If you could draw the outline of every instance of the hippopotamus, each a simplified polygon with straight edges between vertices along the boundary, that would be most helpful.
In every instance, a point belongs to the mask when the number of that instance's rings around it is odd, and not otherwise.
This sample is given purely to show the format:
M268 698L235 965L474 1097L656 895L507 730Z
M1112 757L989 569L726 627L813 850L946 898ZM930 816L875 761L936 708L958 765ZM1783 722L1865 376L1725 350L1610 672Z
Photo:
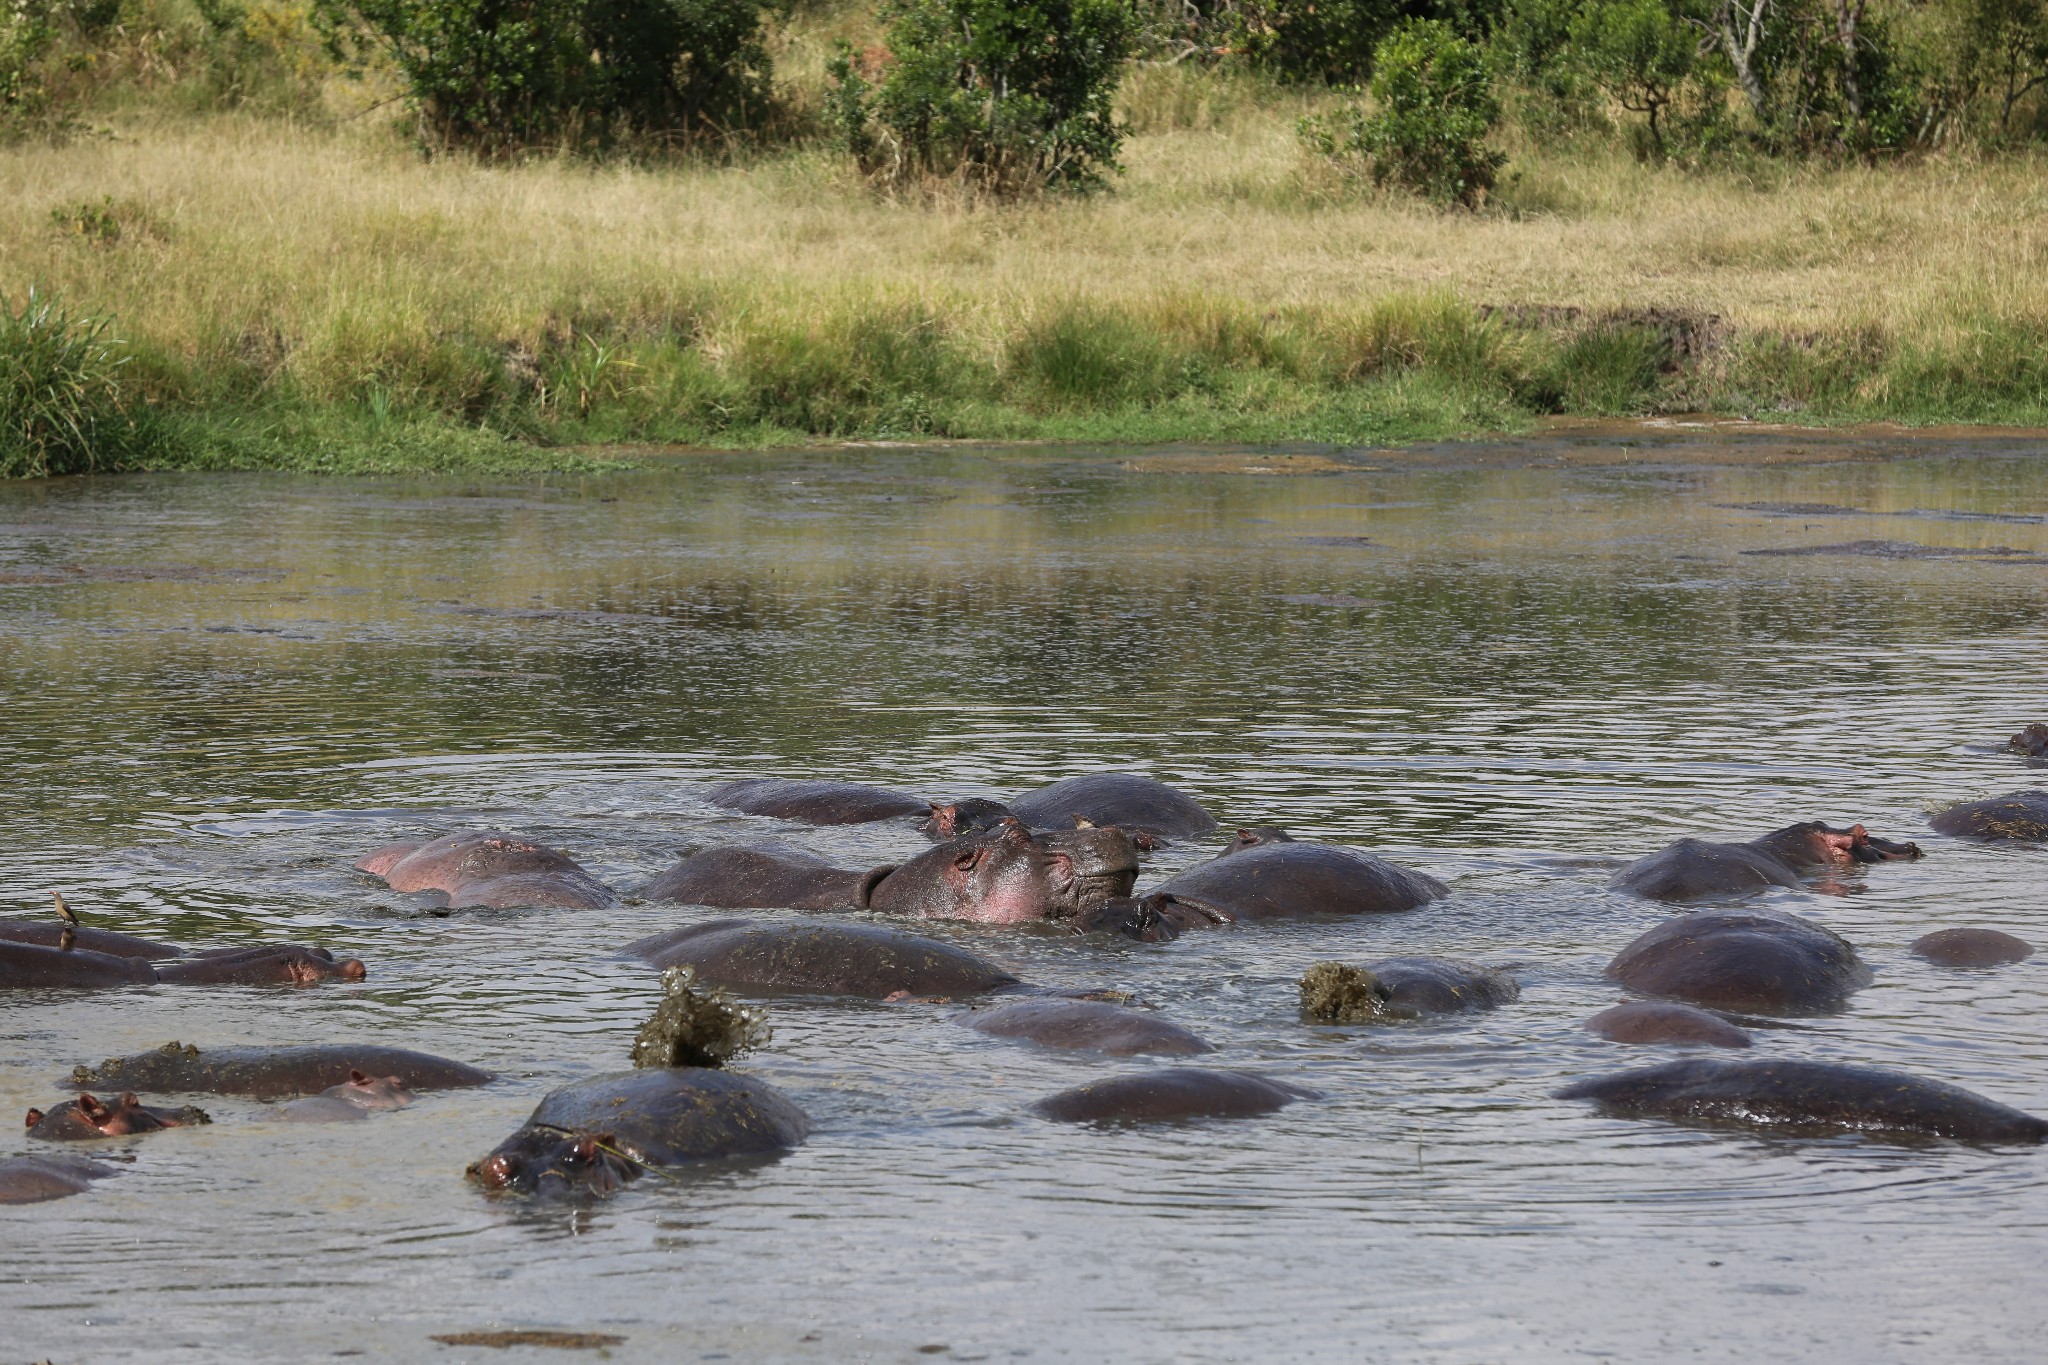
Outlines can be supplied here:
M355 869L383 879L395 892L431 894L433 904L449 908L546 907L576 909L606 909L617 903L613 892L563 853L496 830L451 833L424 843L398 843L379 848L355 861Z
M158 1092L238 1094L264 1099L314 1094L349 1081L355 1073L393 1078L412 1090L480 1086L495 1079L492 1074L463 1063L401 1048L365 1043L273 1048L239 1047L208 1049L173 1042L153 1051L105 1061L98 1067L76 1067L70 1077L73 1084Z
M1034 1103L1029 1109L1040 1116L1062 1122L1161 1121L1195 1118L1255 1116L1276 1111L1299 1099L1320 1098L1319 1092L1239 1071L1176 1067L1126 1075L1065 1090Z
M1449 894L1449 887L1434 878L1398 866L1362 850L1339 846L1290 841L1254 845L1189 869L1159 885L1152 893L1199 913L1188 916L1188 924L1331 915L1384 914L1412 909Z
M918 823L918 828L935 839L946 840L963 835L990 831L1016 816L1002 802L984 798L972 798L949 803L932 803L928 817Z
M0 1204L22 1204L47 1201L86 1192L92 1180L116 1174L120 1168L91 1160L65 1156L27 1156L0 1159Z
M1792 825L1744 843L1725 843L1686 838L1624 867L1610 882L1616 888L1659 900L1676 901L1708 897L1747 895L1773 887L1803 888L1802 869L1921 858L1919 846L1874 838L1860 823L1842 831L1816 821Z
M362 980L367 970L357 959L336 960L328 950L287 944L213 950L185 959L154 963L140 956L119 955L77 948L67 949L0 940L0 990L46 987L97 988L125 985L174 984L312 984L329 979Z
M1800 1060L1691 1058L1574 1083L1556 1092L1557 1098L1593 1100L1611 1112L1632 1116L1763 1127L1929 1135L1985 1143L2038 1143L2048 1138L2048 1122L1958 1087L1879 1068Z
M54 1106L48 1111L29 1109L24 1120L28 1138L65 1141L132 1135L174 1127L209 1124L212 1120L204 1111L188 1106L173 1110L143 1106L133 1091L123 1093L111 1106L88 1093L80 1093L77 1098Z
M277 1116L287 1121L310 1122L361 1121L371 1112L406 1108L417 1098L398 1076L374 1078L359 1070L352 1070L348 1079L315 1095L294 1101L281 1107Z
M1481 965L1432 957L1408 956L1386 959L1363 968L1340 963L1315 963L1299 982L1302 1014L1315 1021L1336 1023L1383 1023L1429 1015L1495 1008L1520 998L1520 986L1506 973Z
M1113 825L1132 832L1176 838L1200 837L1218 828L1215 818L1192 797L1146 776L1118 773L1094 773L1062 780L1011 799L1007 808L1018 819L1036 829L1069 828L1077 819L1099 826Z
M93 953L154 961L174 959L187 955L187 950L178 945L78 924L43 920L23 920L0 920L0 941L56 948L64 946Z
M1643 1001L1618 1004L1591 1017L1584 1025L1586 1030L1611 1041L1628 1044L1695 1043L1728 1048L1749 1048L1752 1040L1746 1032L1717 1015L1689 1005L1663 1001Z
M2034 758L2048 758L2048 724L2034 723L2026 726L2009 741L2008 747L2012 750Z
M520 1129L467 1170L467 1175L488 1190L546 1195L603 1197L638 1177L648 1167L666 1167L719 1158L776 1154L802 1143L810 1128L805 1113L778 1090L758 1078L707 1068L659 1068L610 1073L566 1086L547 1095Z
M1854 992L1869 984L1872 976L1847 940L1819 925L1791 915L1750 912L1716 911L1680 915L1656 925L1623 948L1606 968L1606 976L1641 994L1673 998L1708 1007L1774 1014L1811 1014L1839 1009Z
M1111 898L1081 910L1067 925L1078 934L1109 933L1148 943L1172 942L1189 928L1211 926L1231 922L1220 913L1194 904L1181 902L1169 895L1153 892L1140 896Z
M934 809L934 804L916 797L879 788L839 781L772 778L737 779L714 788L706 797L711 804L744 813L824 826L866 823L909 816L927 817Z
M2030 789L1952 806L1934 815L1929 822L1936 831L1945 835L1993 840L2048 841L2048 790Z
M1932 932L1917 939L1909 947L1908 952L1940 965L1967 968L2003 965L2025 960L2034 953L2033 947L2018 937L1995 930L1979 928L1951 928Z
M847 996L879 1000L902 994L948 997L976 995L1020 986L1019 979L1004 969L960 948L884 926L858 923L803 923L726 919L692 925L636 941L621 951L660 967L691 966L702 983L744 993Z
M1136 852L1128 836L1110 827L1033 834L1012 820L992 832L955 838L898 865L885 865L862 871L840 870L807 853L771 847L717 848L690 855L642 889L643 898L733 909L785 908L798 910L867 909L922 918L1004 923L1071 918L1099 902L1129 894L1137 874Z
M1269 844L1297 842L1282 827L1270 825L1239 828L1217 856L1221 857L1247 849Z
M1184 1027L1145 1013L1098 1001L1052 998L1010 1000L957 1015L956 1023L995 1037L1022 1039L1045 1046L1126 1056L1141 1054L1194 1055L1214 1051L1212 1045Z

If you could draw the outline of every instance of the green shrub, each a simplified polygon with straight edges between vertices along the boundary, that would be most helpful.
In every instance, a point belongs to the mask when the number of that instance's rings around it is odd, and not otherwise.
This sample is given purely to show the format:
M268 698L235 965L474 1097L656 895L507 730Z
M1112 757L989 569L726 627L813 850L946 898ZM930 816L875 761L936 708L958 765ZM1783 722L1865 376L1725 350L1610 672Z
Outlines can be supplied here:
M16 138L37 133L62 132L71 122L52 88L56 49L64 16L61 0L14 0L0 11L0 138Z
M1288 81L1315 81L1333 84L1361 84L1370 76L1376 45L1404 15L1399 0L1245 0L1235 7L1232 44L1253 63Z
M1361 163L1377 184L1394 184L1413 191L1438 204L1474 207L1489 192L1506 157L1487 148L1484 142L1500 118L1500 105L1492 89L1490 72L1483 51L1438 20L1409 21L1394 30L1376 49L1371 91L1378 107L1370 116L1354 105L1325 116L1302 119L1299 132L1314 151L1340 164Z
M113 462L133 430L122 409L119 373L126 360L121 342L109 336L109 318L67 313L59 303L32 287L18 312L0 297L0 477L35 477L82 472Z
M1673 104L1697 65L1698 32L1684 23L1665 0L1599 0L1582 8L1571 25L1571 37L1581 60L1593 76L1623 108L1646 115L1651 149L1659 160L1666 154L1665 132L1660 117Z
M998 194L1030 193L1049 187L1091 188L1115 169L1123 132L1112 116L1112 100L1137 32L1137 16L1128 0L895 0L887 11L889 63L879 72L863 72L844 46L829 69L835 83L827 107L841 143L866 173L884 183L917 185L951 180Z
M689 144L728 137L759 124L769 109L770 62L759 31L765 0L316 0L316 14L335 55L359 73L381 56L401 73L425 143L497 156L533 147L596 147L636 139Z

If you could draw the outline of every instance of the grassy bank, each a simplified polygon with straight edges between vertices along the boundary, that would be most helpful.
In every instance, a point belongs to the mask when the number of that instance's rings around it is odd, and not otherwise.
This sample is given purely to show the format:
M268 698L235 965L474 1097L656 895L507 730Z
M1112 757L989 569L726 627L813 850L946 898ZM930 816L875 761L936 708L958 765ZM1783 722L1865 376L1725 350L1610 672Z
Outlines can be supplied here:
M420 158L387 131L358 123L318 131L245 116L146 121L61 146L0 149L0 277L11 300L34 281L74 309L110 315L129 356L120 378L138 425L110 459L127 465L363 469L564 463L563 446L613 441L754 445L864 436L1370 442L1513 428L1539 413L1621 414L1692 410L1823 421L2048 423L2048 164L2033 156L1842 168L1773 168L1758 178L1682 172L1591 149L1564 156L1510 144L1512 176L1493 211L1450 215L1316 179L1292 131L1299 101L1156 68L1127 86L1127 171L1113 193L1022 207L895 203L860 190L825 153L797 151L741 166L641 167L546 161L502 168Z

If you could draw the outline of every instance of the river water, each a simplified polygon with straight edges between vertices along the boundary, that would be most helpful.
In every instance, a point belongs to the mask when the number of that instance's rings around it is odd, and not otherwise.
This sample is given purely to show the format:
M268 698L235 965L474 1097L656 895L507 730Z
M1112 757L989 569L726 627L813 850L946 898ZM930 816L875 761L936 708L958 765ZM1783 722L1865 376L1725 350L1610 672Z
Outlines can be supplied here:
M59 1101L70 1066L179 1039L204 1045L374 1038L485 1064L506 1079L354 1125L282 1125L259 1103L207 1096L214 1125L99 1144L131 1165L80 1198L6 1209L0 1307L9 1358L104 1361L588 1359L434 1344L432 1334L519 1327L615 1333L614 1360L1119 1360L2038 1359L2048 1319L2048 1151L1763 1136L1612 1118L1549 1096L1562 1082L1674 1055L1595 1040L1580 1023L1619 998L1602 965L1665 910L1606 890L1613 866L1683 834L1738 838L1811 817L1920 841L1930 856L1766 900L1847 934L1877 974L1845 1012L1757 1033L1762 1053L1893 1065L2048 1113L2047 955L1994 972L1936 969L1903 950L1934 927L1997 926L2048 947L2042 851L1944 841L1925 822L1945 802L2043 783L2002 741L2048 711L2048 440L1797 436L1670 428L1408 452L913 450L682 457L604 476L496 482L146 476L0 487L0 914L43 915L55 886L95 924L211 945L291 938L362 956L369 980L301 990L171 988L0 995L0 1112ZM1451 882L1451 899L1371 923L1254 924L1147 946L969 926L934 929L1051 986L1126 988L1218 1044L1215 1058L1323 1092L1271 1118L1111 1130L1054 1125L1023 1112L1034 1097L1143 1064L1051 1051L962 1029L943 1005L776 1002L772 1045L746 1062L810 1112L814 1135L781 1161L646 1179L608 1203L572 1209L490 1200L460 1177L552 1087L623 1061L658 983L618 945L709 912L633 904L614 912L429 912L348 869L375 844L483 824L540 837L623 889L700 845L773 835L860 867L923 847L907 828L799 829L710 809L707 785L740 774L844 776L942 797L1004 793L1099 769L1142 770L1194 791L1224 819L1364 846ZM1425 951L1513 964L1524 998L1492 1015L1373 1030L1303 1025L1292 982L1311 961ZM1193 844L1156 854L1141 886L1213 852Z

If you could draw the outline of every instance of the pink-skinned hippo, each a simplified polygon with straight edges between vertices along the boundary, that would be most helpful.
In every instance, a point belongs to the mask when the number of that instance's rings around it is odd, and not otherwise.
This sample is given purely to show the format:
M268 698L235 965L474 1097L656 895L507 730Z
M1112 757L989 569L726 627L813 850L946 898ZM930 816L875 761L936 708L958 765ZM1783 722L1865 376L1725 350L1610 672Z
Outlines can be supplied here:
M1129 837L1116 828L1088 828L1034 835L1014 820L993 831L951 839L905 862L860 871L839 869L807 853L772 847L727 847L694 853L656 878L639 893L646 899L733 909L871 910L917 918L1003 923L1072 919L1099 902L1128 894L1137 875L1136 851Z
M31 1109L26 1113L25 1126L29 1139L71 1141L132 1135L175 1127L209 1124L210 1118L204 1111L189 1106L173 1109L144 1106L132 1090L111 1103L102 1102L90 1093L80 1093L76 1099L55 1105L49 1110Z
M430 894L437 905L453 908L507 908L546 907L576 909L608 909L617 903L614 893L563 853L497 830L455 832L427 842L391 844L365 855L354 864L355 869L383 879L395 892Z
M1775 887L1804 887L1803 873L1813 868L1845 868L1861 864L1918 859L1923 854L1917 845L1875 838L1860 823L1842 831L1817 821L1792 825L1740 844L1686 838L1628 865L1615 875L1611 884L1617 889L1664 901L1743 896Z

